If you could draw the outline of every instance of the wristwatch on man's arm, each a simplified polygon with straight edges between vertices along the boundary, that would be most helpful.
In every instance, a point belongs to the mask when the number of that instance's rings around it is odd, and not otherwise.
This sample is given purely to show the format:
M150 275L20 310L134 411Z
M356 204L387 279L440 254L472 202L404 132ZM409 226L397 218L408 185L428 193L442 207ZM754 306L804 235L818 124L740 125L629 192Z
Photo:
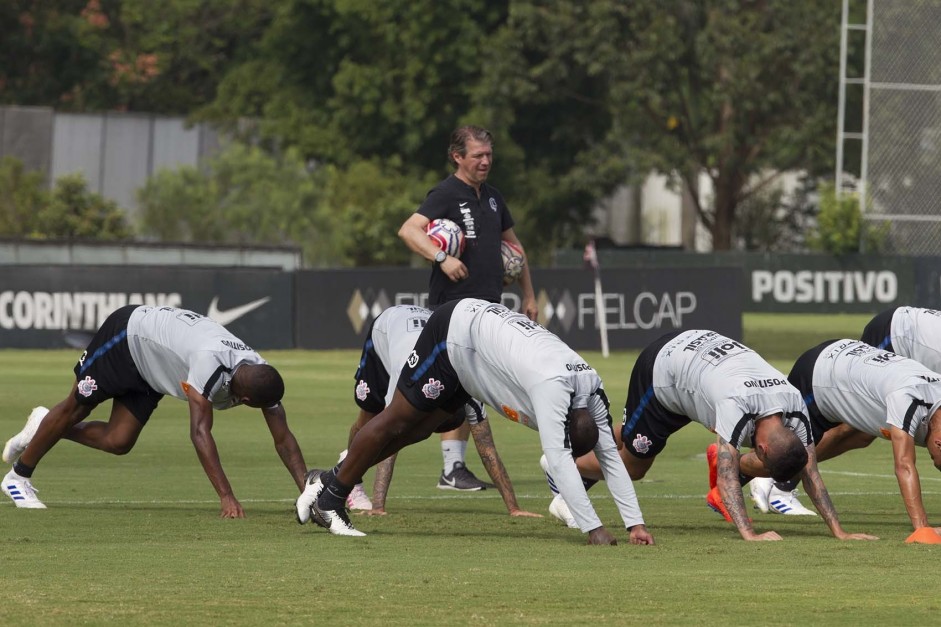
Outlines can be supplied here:
M448 256L446 252L440 249L436 254L433 261L436 265L440 265Z

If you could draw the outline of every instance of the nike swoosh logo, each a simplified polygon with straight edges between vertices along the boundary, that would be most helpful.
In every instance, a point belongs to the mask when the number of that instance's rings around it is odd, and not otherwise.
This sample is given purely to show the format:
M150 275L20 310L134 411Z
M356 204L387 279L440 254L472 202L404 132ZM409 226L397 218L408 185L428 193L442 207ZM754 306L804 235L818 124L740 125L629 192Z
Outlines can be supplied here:
M456 480L455 478L449 479L443 476L442 481L446 484L452 486L450 487L455 487L456 485Z
M206 316L223 326L225 326L267 303L272 298L266 297L232 308L224 310L218 309L218 297L214 297L209 306Z

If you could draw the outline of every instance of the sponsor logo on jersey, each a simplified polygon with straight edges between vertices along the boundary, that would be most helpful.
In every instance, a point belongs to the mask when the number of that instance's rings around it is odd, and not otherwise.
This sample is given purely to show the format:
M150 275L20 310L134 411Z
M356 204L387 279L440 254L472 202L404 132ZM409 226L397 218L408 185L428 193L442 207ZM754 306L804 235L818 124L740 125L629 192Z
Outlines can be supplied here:
M771 379L751 380L744 381L744 386L750 388L764 388L782 385L786 385L788 382L782 379L772 378Z
M94 391L98 389L96 381L89 376L86 376L84 380L78 381L77 389L80 394L85 397L90 397Z
M638 434L633 441L632 445L635 451L642 454L647 453L652 445L652 441L648 437L644 435Z
M466 201L459 203L459 210L461 214L464 225L465 239L476 239L476 232L475 221L471 213L471 209Z
M577 364L566 364L566 369L571 372L592 371L593 369L592 367L584 363Z
M366 381L360 380L356 386L355 391L356 398L363 402L367 397L370 391L370 389Z
M254 351L251 347L243 343L235 341L229 340L221 340L222 344L230 348L235 350L246 351Z
M430 378L427 383L422 388L422 392L426 398L434 400L440 397L441 393L445 390L445 386L440 381Z
M417 351L413 350L410 354L407 360L407 365L411 368L415 368L419 362L419 357Z
M506 417L512 421L519 422L519 413L515 410L506 405L502 405L501 410Z
M891 439L891 434L889 430L885 428L881 428L880 431L881 436L886 439Z

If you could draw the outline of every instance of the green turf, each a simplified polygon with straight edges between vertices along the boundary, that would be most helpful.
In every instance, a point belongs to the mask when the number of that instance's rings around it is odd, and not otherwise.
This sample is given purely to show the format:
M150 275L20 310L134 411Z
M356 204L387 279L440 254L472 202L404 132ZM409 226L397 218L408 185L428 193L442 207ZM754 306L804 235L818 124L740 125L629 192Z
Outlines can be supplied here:
M636 491L657 546L587 547L583 536L551 519L510 519L496 493L460 494L435 490L441 460L437 440L421 443L401 453L385 518L353 517L366 539L339 538L292 520L293 485L275 454L259 412L242 408L217 414L215 432L226 471L249 516L244 520L218 520L218 502L189 442L185 403L169 398L162 403L131 454L117 458L64 441L47 456L33 478L50 510L16 510L5 498L0 504L0 575L4 599L0 625L94 624L229 625L321 624L474 625L532 624L935 625L941 603L933 593L931 569L941 555L939 547L905 545L909 525L893 473L890 447L885 441L826 463L821 468L847 529L882 536L876 543L842 543L832 538L820 520L753 513L757 530L778 530L784 542L748 543L705 505L707 432L694 423L676 435ZM350 393L358 352L266 352L266 357L286 375L288 417L311 467L333 464L355 413ZM1 441L17 430L33 404L51 404L67 392L74 351L0 351ZM495 437L523 507L543 514L550 499L538 463L537 434L503 419L493 420ZM746 342L775 349L774 363L785 372L806 341L818 342L835 330L856 336L865 318L838 323L831 317L795 321L794 339L788 340L787 319L746 318ZM585 352L605 380L615 411L623 404L633 353L618 353L607 359ZM921 454L922 484L929 513L941 509L941 477ZM604 484L590 492L603 520L626 540ZM470 454L470 467L483 476L480 461Z

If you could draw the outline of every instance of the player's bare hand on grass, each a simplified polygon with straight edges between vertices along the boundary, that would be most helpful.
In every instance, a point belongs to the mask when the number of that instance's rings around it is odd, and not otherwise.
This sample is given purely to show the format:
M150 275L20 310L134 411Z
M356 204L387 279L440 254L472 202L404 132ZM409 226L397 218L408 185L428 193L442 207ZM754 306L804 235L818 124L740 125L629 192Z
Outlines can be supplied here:
M234 497L224 497L221 502L221 507L220 518L245 518L245 513L239 501Z
M608 531L603 526L590 531L588 535L588 545L617 545L617 539Z
M784 539L775 531L769 531L760 534L756 534L753 532L749 535L743 535L743 538L747 541L780 541Z
M631 544L640 545L654 545L655 543L653 536L649 532L643 524L631 527L629 534Z
M520 517L539 518L544 517L540 514L519 509L508 512L511 517Z
M863 533L848 533L843 536L837 539L844 540L854 540L873 541L881 539L877 536L869 534Z

